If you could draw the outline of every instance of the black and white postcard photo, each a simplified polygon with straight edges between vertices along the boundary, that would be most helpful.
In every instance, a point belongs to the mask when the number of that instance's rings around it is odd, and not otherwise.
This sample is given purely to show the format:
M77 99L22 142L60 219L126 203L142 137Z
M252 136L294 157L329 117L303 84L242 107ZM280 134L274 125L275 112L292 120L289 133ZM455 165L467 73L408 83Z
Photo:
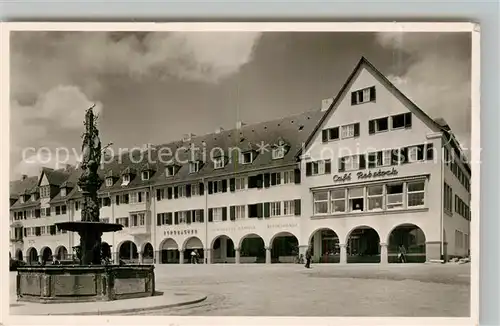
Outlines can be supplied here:
M246 317L297 317L305 325L309 316L349 325L361 317L374 317L386 324L403 324L415 317L441 318L443 323L467 323L477 318L478 303L479 205L479 113L478 84L479 33L471 23L359 23L354 31L347 23L199 23L144 25L140 23L10 23L3 34L4 80L8 87L2 107L2 141L9 150L4 181L9 180L9 202L3 202L4 239L9 229L9 271L4 265L2 278L10 319L32 323L73 316L64 323L114 323L112 318L142 316L138 323L150 324L149 317L181 324L194 317L207 317L203 324L220 324L211 318L234 317L234 324Z

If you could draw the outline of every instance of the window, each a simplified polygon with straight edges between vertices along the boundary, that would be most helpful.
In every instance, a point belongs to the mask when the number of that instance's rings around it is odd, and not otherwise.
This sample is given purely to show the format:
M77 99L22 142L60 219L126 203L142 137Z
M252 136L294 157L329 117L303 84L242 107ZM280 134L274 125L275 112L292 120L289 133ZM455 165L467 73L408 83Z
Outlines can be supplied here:
M149 171L143 171L141 174L142 180L149 180L150 176L150 175Z
M106 186L109 187L113 186L113 179L111 178L106 178Z
M281 172L274 172L270 174L270 186L276 186L281 184Z
M223 208L221 207L217 207L219 208L213 208L213 221L222 221L223 212Z
M424 202L425 198L425 181L419 181L415 182L408 182L407 187L408 207L411 207L422 206L426 203Z
M358 188L354 188L348 189L349 195L349 210L352 211L364 211L364 190L363 186Z
M315 215L322 214L327 214L328 212L328 192L324 191L325 192L320 192L314 193L313 197L314 201L314 213Z
M218 181L209 182L208 187L209 185L209 195L210 193L214 194L219 193L226 192L227 185L227 181L225 180L216 180Z
M357 125L359 130L359 124L348 124L350 125L345 125L341 127L341 129L342 139L351 138L357 136L355 132L356 127Z
M173 166L169 166L165 168L165 173L166 177L169 177L174 176L176 171L175 166L171 165Z
M178 197L180 198L187 197L186 194L186 187L185 185L182 185L178 186Z
M130 176L129 174L125 174L124 176L123 174L122 181L122 185L128 185L130 181Z
M344 166L344 170L347 171L358 170L360 167L360 163L359 165L360 160L360 156L359 155L355 155L353 156L348 156L343 158Z
M444 191L443 196L444 196L443 200L444 202L444 209L451 213L454 211L452 210L453 204L453 192L450 186L446 183L444 183Z
M216 157L218 158L214 158L214 169L219 169L224 167L224 161L222 157Z
M294 183L295 179L295 176L294 171L284 171L283 174L283 184L285 184Z
M50 186L44 186L40 188L40 194L41 198L49 198L50 196Z
M376 100L376 95L375 86L371 86L373 87L366 88L361 90L355 91L351 93L351 104L354 105L370 102Z
M331 207L332 213L346 212L346 189L341 189L339 190L335 190L331 191Z
M286 216L295 215L295 201L293 200L283 201L283 215Z
M272 149L272 159L280 159L284 157L285 155L285 150L284 146L279 146Z
M391 184L386 186L387 191L386 200L386 205L387 209L403 208L403 183L398 183L396 184Z
M61 193L61 197L65 197L67 194L67 188L61 188L60 195Z
M330 170L330 162L329 160L326 160L322 161L310 162L311 164L312 172L311 170L311 175L321 175L326 173L330 173L329 168Z
M195 162L190 162L189 165L189 173L195 173L199 171L200 167L200 162L198 161L193 161Z
M392 120L392 129L405 128L411 128L412 124L412 118L411 113L406 113L402 114L391 116Z
M51 215L51 208L49 207L44 209L46 210L46 213L45 215L47 216L47 217Z
M139 203L139 198L138 198L139 193L137 192L131 192L129 195L129 203L132 204Z
M336 127L332 128L326 129L322 131L322 141L325 142L329 141L338 140L340 139L340 134L339 127Z
M368 206L368 210L382 210L383 208L383 185L375 185L377 186L372 186L367 188Z
M383 117L385 118L381 118L372 120L369 121L369 134L373 134L375 133L387 131L389 128L389 126L388 117Z
M102 205L103 207L107 207L111 206L111 198L109 197L106 197L102 198Z
M123 227L129 227L129 218L127 217L122 217L120 218L116 218L116 223L119 224L123 225Z
M238 205L240 206L235 206L235 218L236 220L240 219L244 219L246 216L246 206L244 205Z
M56 215L60 215L61 213L60 206L56 206L55 209L55 213Z
M248 164L252 163L253 159L253 152L246 152L241 154L241 164Z
M193 184L191 184L191 196L198 196L200 195L199 184L197 183Z
M235 181L235 190L242 190L246 189L246 178L244 177L240 177L242 178L236 178Z
M271 202L270 205L271 210L270 215L272 217L276 216L280 216L281 214L281 202L277 201L279 202Z
M133 227L144 226L145 224L145 213L134 213L130 215L130 226Z
M62 205L61 208L61 214L64 214L62 215L66 214L67 209L66 205Z

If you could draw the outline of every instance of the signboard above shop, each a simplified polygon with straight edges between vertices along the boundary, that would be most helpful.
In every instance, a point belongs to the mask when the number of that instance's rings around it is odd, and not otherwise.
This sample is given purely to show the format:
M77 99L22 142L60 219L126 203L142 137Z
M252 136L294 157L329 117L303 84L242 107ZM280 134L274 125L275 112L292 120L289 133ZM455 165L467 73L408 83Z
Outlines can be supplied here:
M355 173L348 172L348 173L333 175L333 182L350 182L354 180L362 181L375 179L398 175L398 171L394 168L390 169L385 169L387 170L382 169L366 171L362 171Z

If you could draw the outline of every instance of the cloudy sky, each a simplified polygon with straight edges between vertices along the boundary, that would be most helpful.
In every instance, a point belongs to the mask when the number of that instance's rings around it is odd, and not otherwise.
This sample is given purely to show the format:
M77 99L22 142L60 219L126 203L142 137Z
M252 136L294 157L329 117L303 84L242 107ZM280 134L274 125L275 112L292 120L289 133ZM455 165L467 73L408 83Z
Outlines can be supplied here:
M230 130L239 119L249 124L320 108L322 99L335 96L361 56L365 56L384 74L394 81L400 89L433 118L444 117L465 147L470 145L470 81L471 39L468 33L290 33L230 33L224 32L176 33L32 32L12 32L11 37L11 145L10 152L11 178L17 178L22 174L37 174L40 165L22 162L22 149L27 147L80 148L84 110L95 102L100 113L101 138L103 143L113 142L115 147L130 148L148 143L158 144L181 138L183 134L190 132L200 135L212 132L219 126ZM46 166L55 166L50 161Z

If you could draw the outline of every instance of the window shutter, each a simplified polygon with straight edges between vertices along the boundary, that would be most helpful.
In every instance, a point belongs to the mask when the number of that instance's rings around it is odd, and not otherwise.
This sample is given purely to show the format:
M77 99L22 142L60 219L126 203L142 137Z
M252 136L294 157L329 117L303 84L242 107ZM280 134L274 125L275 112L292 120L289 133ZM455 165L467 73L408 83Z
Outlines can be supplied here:
M299 199L295 199L294 202L294 212L295 216L300 216L301 214L301 200Z
M223 193L227 192L227 179L223 179L222 182L222 191Z
M263 204L264 213L264 217L270 217L270 204L271 203L267 202Z
M213 208L209 208L208 211L208 222L212 222L213 220Z
M261 189L263 186L263 175L258 175L257 177L256 175L257 188Z
M178 214L179 216L178 212L175 212L174 215L174 223L175 225L179 224L179 221Z
M375 120L370 120L369 123L369 134L374 134L375 132Z
M199 183L199 187L200 195L204 195L204 183Z
M187 184L185 187L186 187L186 197L191 197L191 184Z
M322 129L322 142L328 142L328 130L324 129L323 131Z
M191 224L195 220L195 216L194 211L187 211L187 218L186 220L187 224Z
M199 212L200 210L200 223L204 223L204 209L200 209Z
M355 105L356 103L356 92L352 92L351 95L351 105Z
M212 194L213 192L213 183L214 182L210 181L208 183L208 194Z
M399 163L399 150L397 149L395 149L391 151L391 164L394 165L398 165Z
M26 228L23 228L23 231L24 237L27 237L27 232Z
M344 172L345 170L345 165L344 158L339 158L339 166L338 171L340 172Z
M359 155L359 168L362 169L366 169L366 158L364 154L360 154L362 155Z
M172 212L168 212L167 215L167 225L172 225Z
M230 206L230 219L231 221L235 221L235 206Z
M263 205L261 202L260 204L256 204L257 212L257 217L260 218L263 216Z
M376 99L376 91L375 86L372 86L370 89L370 101L375 101Z
M294 168L294 180L295 184L300 184L301 182L301 173L300 169L296 168L295 170Z
M157 189L156 192L157 201L160 201L161 199L161 189Z
M401 164L404 164L409 162L409 158L408 156L409 150L408 152L408 147L403 147L405 148L401 148L400 151Z
M404 119L405 117L405 128L411 128L412 124L412 113L410 112L411 113L406 113Z
M227 207L222 207L222 221L227 221Z
M354 137L358 137L360 134L360 123L356 123L355 125L354 123Z
M168 199L172 199L172 187L168 187L167 190L167 197Z
M306 165L306 176L311 176L312 174L312 162L307 162Z
M230 192L235 192L235 178L231 178L229 183L230 185Z
M178 186L175 186L174 189L174 198L178 198L179 194Z
M264 176L264 187L266 188L270 187L270 174L268 173L266 173L262 176Z
M325 174L330 174L331 172L331 160L329 159L327 160L325 160Z
M433 144L431 143L429 144L427 144L426 149L426 159L429 160L433 160L434 158Z
M160 226L161 224L161 214L157 214L157 226Z
M277 184L277 175L276 173L272 173L271 176L271 185L273 186Z

